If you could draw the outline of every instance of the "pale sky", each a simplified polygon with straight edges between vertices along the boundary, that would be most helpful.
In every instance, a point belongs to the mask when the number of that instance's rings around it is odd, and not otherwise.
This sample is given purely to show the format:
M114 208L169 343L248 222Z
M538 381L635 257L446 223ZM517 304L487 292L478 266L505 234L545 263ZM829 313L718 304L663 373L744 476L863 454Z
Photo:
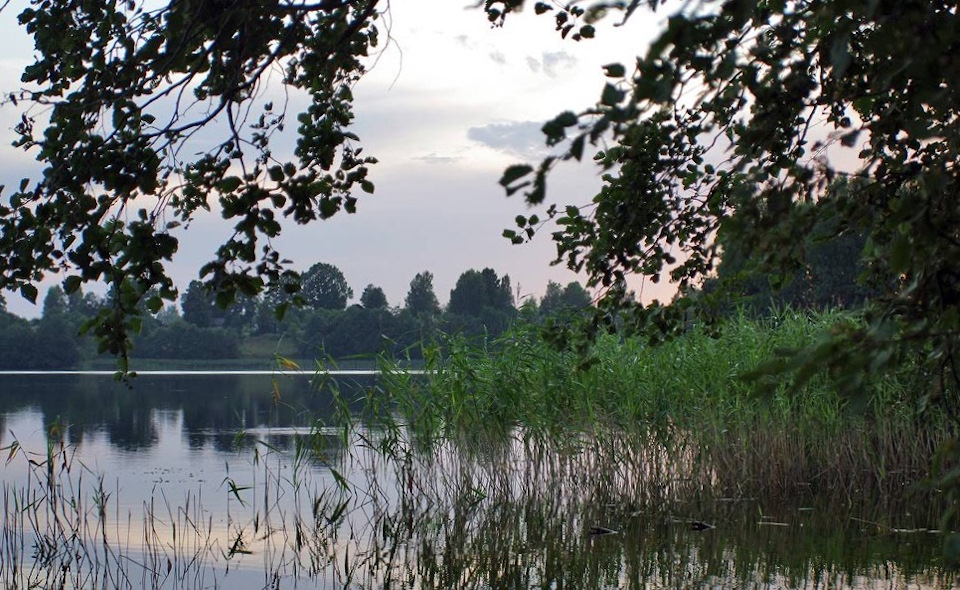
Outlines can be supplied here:
M580 278L560 266L549 266L556 252L547 230L532 243L516 247L500 236L518 214L532 214L518 196L507 199L497 181L506 165L521 162L536 163L543 154L540 126L563 110L579 110L594 104L604 84L602 65L617 61L629 64L647 45L664 14L636 15L626 27L613 27L613 21L600 24L596 39L579 42L561 40L549 17L534 17L531 12L508 19L506 28L492 28L481 11L460 0L404 0L392 2L386 20L381 22L381 54L355 90L356 132L366 153L380 160L370 171L376 194L361 196L356 215L343 214L303 227L287 224L277 246L301 271L321 260L341 268L357 298L369 282L383 287L391 305L402 305L410 280L420 271L431 270L438 298L444 304L459 275L467 269L490 267L511 277L515 289L540 298L549 279L563 283ZM210 259L229 228L215 214L197 220L184 235L171 272L181 290L196 276L199 266ZM0 11L0 92L18 89L19 72L32 54L32 41L17 27L16 16L27 3L21 0ZM599 187L598 169L587 163L562 167L548 182L548 199L562 203L587 203ZM19 113L4 107L0 113L0 183L12 188L33 164L29 156L8 146ZM6 294L10 311L25 316L36 316L40 311L12 294ZM642 298L670 298L670 292L646 285ZM293 116L303 102L294 97L287 111Z

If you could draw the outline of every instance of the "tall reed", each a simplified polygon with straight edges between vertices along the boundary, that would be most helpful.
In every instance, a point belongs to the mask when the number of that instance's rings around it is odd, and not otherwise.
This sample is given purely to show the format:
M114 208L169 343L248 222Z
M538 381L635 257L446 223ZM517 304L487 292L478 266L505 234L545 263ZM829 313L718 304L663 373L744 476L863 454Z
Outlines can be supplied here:
M425 351L425 374L411 375L384 361L383 378L374 396L378 407L368 414L380 416L382 424L403 424L421 441L468 437L481 433L568 439L573 434L633 433L663 447L668 454L697 458L688 462L691 477L706 478L717 494L775 494L788 492L873 490L894 495L925 477L933 450L952 434L950 422L917 411L917 379L909 366L900 373L867 380L865 390L853 397L841 395L830 373L816 374L799 386L788 376L757 372L770 358L809 346L836 323L858 321L854 315L838 312L809 314L783 310L763 320L738 315L718 335L695 329L660 346L646 346L640 339L601 335L593 349L594 361L584 368L575 353L555 349L539 337L536 326L519 326L500 339L469 341L456 335Z

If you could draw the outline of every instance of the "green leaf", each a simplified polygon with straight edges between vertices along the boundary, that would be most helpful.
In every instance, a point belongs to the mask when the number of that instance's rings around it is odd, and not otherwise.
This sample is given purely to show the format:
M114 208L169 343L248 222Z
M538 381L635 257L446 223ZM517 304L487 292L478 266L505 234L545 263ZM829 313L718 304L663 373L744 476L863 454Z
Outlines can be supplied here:
M506 196L511 196L522 189L533 184L532 181L527 181L520 183L506 188Z
M547 145L555 145L564 139L566 135L566 128L574 126L578 123L578 118L576 114L570 111L566 111L544 124L541 131L547 136Z
M623 78L626 72L625 68L622 64L618 63L611 63L603 66L604 73L607 77L618 78Z
M607 83L604 88L601 97L601 104L612 107L620 103L626 95L625 91L618 89L615 85Z
M69 295L75 292L80 288L82 281L81 276L72 275L63 280L63 288L65 293Z
M227 309L235 300L234 294L226 291L218 291L215 298L217 307L221 309Z
M909 237L902 234L897 234L894 239L890 247L890 266L893 271L897 273L901 273L905 272L910 262L912 254L912 249Z
M570 147L568 151L569 155L576 159L577 161L581 161L586 139L585 135L579 135L571 142Z
M335 200L324 196L319 203L320 215L322 219L327 219L336 214L339 210L339 203Z
M571 111L566 111L558 115L554 120L554 122L564 127L570 127L576 125L578 121L577 115Z
M163 303L162 299L158 296L154 296L149 298L145 301L145 305L150 312L154 314L158 313L163 307Z
M20 292L21 296L30 302L36 304L37 297L38 293L37 288L33 285L29 284L25 284L20 287Z
M852 60L848 46L848 35L842 35L833 42L830 52L830 59L834 78L839 79L843 78Z
M533 167L526 164L516 164L508 167L504 172L499 181L499 184L504 187L507 187L527 175L533 172Z
M853 130L842 135L840 139L841 143L844 147L852 147L856 145L858 139L860 134L860 130Z
M363 180L361 183L361 189L365 192L369 194L373 194L375 187L373 183L367 180Z
M231 176L223 179L218 183L217 187L221 192L225 193L229 193L234 191L241 186L242 182L241 178L235 176Z
M522 244L524 240L522 237L518 235L516 231L506 229L502 232L502 236L510 240L514 244Z

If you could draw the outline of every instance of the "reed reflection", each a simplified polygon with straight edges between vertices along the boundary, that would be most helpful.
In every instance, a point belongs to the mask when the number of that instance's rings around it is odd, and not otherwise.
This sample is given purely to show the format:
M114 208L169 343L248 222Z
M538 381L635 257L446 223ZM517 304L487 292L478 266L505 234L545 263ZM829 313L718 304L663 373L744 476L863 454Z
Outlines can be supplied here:
M271 381L220 376L202 381L158 379L157 385L130 390L97 380L52 378L33 402L17 396L0 396L0 415L13 416L31 412L60 417L67 428L48 431L49 455L29 454L31 477L13 483L4 471L4 530L0 542L0 582L4 587L247 588L331 587L452 589L467 588L853 588L953 588L957 576L941 564L940 536L934 532L942 509L933 493L917 488L890 494L884 485L850 491L810 487L801 493L754 498L719 483L723 461L682 433L603 431L560 435L517 428L436 438L406 429L400 419L376 423L358 416L352 430L332 426L335 408L329 391L287 384L274 391ZM101 439L138 457L182 453L191 470L209 469L195 487L179 486L167 476L141 490L127 481L115 486L80 463ZM368 385L338 394L343 398L364 397ZM14 462L28 458L10 448ZM124 427L106 437L116 423Z

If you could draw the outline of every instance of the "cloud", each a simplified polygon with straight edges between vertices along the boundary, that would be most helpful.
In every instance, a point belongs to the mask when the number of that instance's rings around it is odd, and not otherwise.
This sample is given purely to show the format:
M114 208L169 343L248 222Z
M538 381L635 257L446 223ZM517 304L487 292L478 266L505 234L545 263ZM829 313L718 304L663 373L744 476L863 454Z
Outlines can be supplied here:
M544 71L549 77L553 78L557 77L560 72L558 70L573 68L579 62L576 58L564 51L559 51L555 52L545 52L542 56L542 62Z
M526 64L530 71L537 73L542 72L547 76L551 78L556 78L566 70L574 68L578 63L578 59L564 50L550 52L543 52L540 57L530 56L526 56Z
M427 164L453 164L463 159L461 157L453 156L442 156L435 153L432 153L414 158Z
M507 61L506 56L502 52L498 51L494 51L489 54L490 59L496 63L502 65L506 65Z
M519 122L493 123L483 126L470 128L467 133L468 139L509 155L525 157L539 157L545 150L543 133L541 132L542 122L530 121L523 121Z

